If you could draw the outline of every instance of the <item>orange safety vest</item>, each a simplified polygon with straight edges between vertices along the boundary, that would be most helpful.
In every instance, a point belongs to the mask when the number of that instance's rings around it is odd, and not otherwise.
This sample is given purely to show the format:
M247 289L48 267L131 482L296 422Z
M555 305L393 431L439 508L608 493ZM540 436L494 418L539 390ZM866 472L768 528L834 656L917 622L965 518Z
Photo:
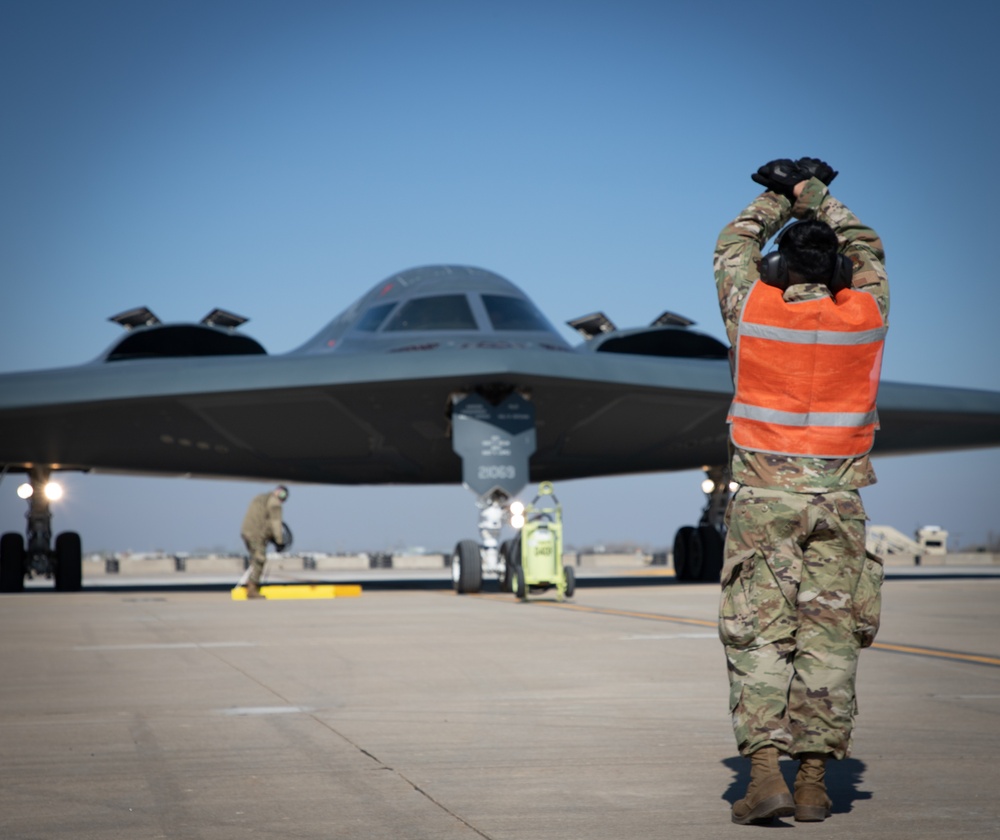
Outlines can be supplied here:
M751 289L740 316L734 367L735 393L728 417L733 444L743 449L784 455L829 458L859 457L871 451L878 423L876 401L886 325L874 296L845 287L834 296L786 303L781 290L758 281Z

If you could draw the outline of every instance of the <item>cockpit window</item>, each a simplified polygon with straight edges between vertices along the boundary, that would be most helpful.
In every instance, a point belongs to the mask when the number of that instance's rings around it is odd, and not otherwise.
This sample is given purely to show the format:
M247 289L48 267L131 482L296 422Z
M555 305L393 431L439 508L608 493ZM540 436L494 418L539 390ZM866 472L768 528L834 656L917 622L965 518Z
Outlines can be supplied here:
M373 332L378 329L391 309L395 306L395 302L390 302L377 305L370 308L360 317L355 325L355 329L360 331Z
M551 331L551 327L547 321L529 301L519 298L507 296L483 294L482 299L493 328L498 331Z
M466 296L460 294L410 299L393 315L384 328L385 332L409 332L435 330L477 330L478 328Z

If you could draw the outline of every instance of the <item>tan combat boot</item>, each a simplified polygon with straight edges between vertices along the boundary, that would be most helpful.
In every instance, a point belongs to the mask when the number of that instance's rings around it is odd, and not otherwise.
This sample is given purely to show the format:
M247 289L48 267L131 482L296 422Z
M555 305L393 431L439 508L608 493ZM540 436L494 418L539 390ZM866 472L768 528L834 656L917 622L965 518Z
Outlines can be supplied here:
M820 753L804 753L799 756L800 764L794 784L795 821L824 821L831 813L832 802L827 794L825 783L825 766L828 755Z
M251 599L266 598L260 591L259 585L254 580L248 580L246 586L246 599Z
M795 804L792 795L778 767L779 751L775 746L766 746L759 749L750 755L751 765L751 778L745 797L732 805L732 822L742 825L767 822L775 817L792 815L795 811Z

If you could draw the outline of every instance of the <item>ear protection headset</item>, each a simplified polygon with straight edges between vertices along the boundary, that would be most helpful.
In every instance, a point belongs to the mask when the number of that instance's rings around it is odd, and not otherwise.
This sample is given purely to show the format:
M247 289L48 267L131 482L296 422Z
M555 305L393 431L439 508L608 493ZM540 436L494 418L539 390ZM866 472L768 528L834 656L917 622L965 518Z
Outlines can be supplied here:
M789 273L786 259L779 251L782 240L785 235L790 229L804 222L800 220L782 229L775 240L775 249L762 257L759 266L759 271L762 282L784 290L789 286ZM833 270L830 278L826 281L828 286L834 294L841 289L850 286L853 273L853 264L849 257L838 252L835 256Z

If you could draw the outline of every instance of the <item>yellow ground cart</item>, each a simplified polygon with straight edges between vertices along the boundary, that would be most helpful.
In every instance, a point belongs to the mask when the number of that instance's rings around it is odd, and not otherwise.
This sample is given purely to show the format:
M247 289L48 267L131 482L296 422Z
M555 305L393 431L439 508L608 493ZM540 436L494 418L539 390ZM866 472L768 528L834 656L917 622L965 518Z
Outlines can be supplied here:
M508 568L505 577L509 584L509 588L520 600L525 600L529 593L543 592L555 587L560 600L571 597L575 590L575 576L572 568L565 568L562 561L563 551L563 534L561 505L555 495L553 485L549 482L542 482L532 503L524 508L525 523L518 538L511 541L508 552Z

